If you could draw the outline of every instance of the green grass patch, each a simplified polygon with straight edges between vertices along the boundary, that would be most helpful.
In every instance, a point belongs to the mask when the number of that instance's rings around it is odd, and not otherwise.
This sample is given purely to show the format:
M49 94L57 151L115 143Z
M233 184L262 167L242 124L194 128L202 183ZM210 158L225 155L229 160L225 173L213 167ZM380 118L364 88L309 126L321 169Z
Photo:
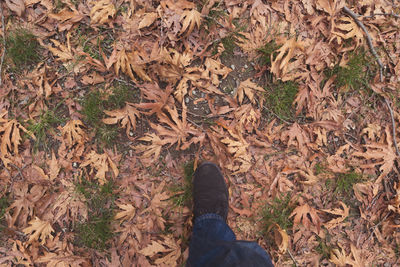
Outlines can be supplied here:
M271 66L271 56L276 57L277 55L277 50L282 46L277 45L275 41L274 40L267 43L262 47L258 49L258 51L260 54L259 60L259 64Z
M192 201L192 179L194 172L194 161L190 161L186 163L185 163L183 167L184 169L184 178L182 183L178 185L172 186L170 190L175 194L172 198L172 202L173 202L175 206L181 207L186 206L190 206L190 205Z
M53 132L57 125L66 121L60 117L56 112L59 105L53 110L42 111L37 121L29 121L28 123L27 129L35 135L36 139L33 146L33 151L36 152L40 148L48 149L48 133Z
M40 45L36 38L36 36L28 30L23 28L17 28L10 33L6 39L7 53L8 58L12 61L16 70L21 70L31 66L38 63L41 59L40 52Z
M352 171L348 173L342 173L338 175L336 179L336 183L334 193L344 195L349 195L353 189L353 185L361 181L363 176L353 171Z
M262 211L263 217L262 219L265 226L265 230L268 231L276 224L280 226L282 229L289 230L293 225L292 221L289 217L295 207L291 201L291 197L290 193L285 194L287 195L282 195L273 199L271 203L267 204Z
M364 88L369 88L369 83L371 79L375 76L377 69L375 62L363 49L359 49L349 54L349 60L346 66L342 67L337 64L334 68L325 71L325 75L328 79L334 75L336 75L336 86L339 88L344 88L345 91L357 91Z
M75 225L74 230L76 232L75 241L77 245L99 250L105 250L109 247L108 242L113 236L111 224L113 217L114 202L117 196L113 192L114 186L112 182L110 182L101 186L94 182L82 178L75 186L77 192L85 196L88 209L88 219L86 222L82 222Z
M318 246L314 249L322 256L323 259L329 259L332 250L330 246L328 246L324 239L320 238L321 237L316 236L318 242Z
M5 223L5 214L6 210L10 204L7 195L8 194L4 195L0 198L0 231L2 231L4 227Z
M111 110L123 108L125 106L125 102L136 102L138 97L137 97L136 93L127 86L123 84L115 84L110 94L107 94L98 90L92 91L86 95L82 102L82 112L85 122L91 126L95 130L96 139L100 140L105 146L110 146L118 135L119 131L118 126L114 125L107 125L102 122L102 120L105 116L104 110Z
M295 98L298 91L298 85L294 82L290 81L284 82L280 81L276 81L269 86L266 90L265 99L266 99L265 104L268 110L270 110L276 114L280 118L287 120L293 120L295 115L295 111L293 106L293 102Z

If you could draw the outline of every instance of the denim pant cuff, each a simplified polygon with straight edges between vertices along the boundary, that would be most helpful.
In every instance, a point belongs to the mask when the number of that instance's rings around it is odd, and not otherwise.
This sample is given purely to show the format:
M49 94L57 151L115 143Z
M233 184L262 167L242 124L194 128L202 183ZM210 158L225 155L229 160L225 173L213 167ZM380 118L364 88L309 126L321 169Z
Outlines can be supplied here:
M223 218L220 215L212 213L206 213L208 214L204 214L195 219L194 224L195 222L195 224L208 219L216 219L224 222Z

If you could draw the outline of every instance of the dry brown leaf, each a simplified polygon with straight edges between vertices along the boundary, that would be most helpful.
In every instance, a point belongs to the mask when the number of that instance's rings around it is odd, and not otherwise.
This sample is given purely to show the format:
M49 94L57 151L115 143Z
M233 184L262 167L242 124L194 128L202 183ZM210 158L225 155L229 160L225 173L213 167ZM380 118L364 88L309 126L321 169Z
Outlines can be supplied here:
M146 13L142 19L141 20L139 24L138 29L141 29L149 26L154 23L154 22L157 18L158 17L157 13L153 12L149 13Z
M51 13L48 15L49 17L57 20L61 22L58 25L58 30L61 32L66 30L70 30L74 24L78 23L80 21L84 18L84 15L79 12L79 11L75 9L71 11L67 8L63 8L58 14Z
M85 127L83 123L79 120L69 120L62 129L62 133L63 139L64 139L67 146L72 146L76 144L82 144L87 140L87 136L84 130Z
M138 252L145 256L153 256L157 254L158 253L160 253L168 251L164 246L155 241L152 241L150 245L149 245L145 248L142 249Z
M188 35L193 31L195 26L197 25L198 28L200 28L201 22L201 13L200 13L195 9L191 9L193 10L185 10L181 15L180 20L182 23L182 27L180 31L180 34L183 34L187 30L186 35Z
M306 203L304 204L299 206L294 209L290 216L291 217L295 216L294 217L294 226L295 226L301 223L308 229L310 229L311 225L312 224L316 226L318 232L319 232L321 225L321 221L317 213L318 211L315 209L311 207Z
M335 39L336 39L339 45L341 45L343 41L343 40L352 39L354 38L356 41L356 46L358 47L363 42L364 38L363 32L354 21L353 18L346 17L342 17L338 19L338 21L334 23L334 27L332 27L332 33L331 31L332 36L330 40L331 41Z
M82 82L84 85L88 85L89 84L94 85L99 83L103 83L104 81L104 77L100 75L96 72L92 72L91 74L84 75L82 78Z
M130 220L135 216L136 212L136 211L135 207L131 204L122 204L117 204L117 205L122 211L117 213L114 218L115 220L121 219L121 223L122 222L125 220Z
M38 241L41 245L45 244L47 238L48 239L53 240L53 237L51 233L55 231L54 230L49 222L40 220L38 217L36 217L28 223L32 226L29 226L22 230L27 235L29 235L29 238L28 243L32 243L34 241Z
M17 15L21 17L25 10L25 4L23 0L5 0L5 1L7 5L10 9L11 10L17 13Z
M304 50L304 47L302 42L298 42L294 36L293 38L284 42L283 46L277 50L278 54L271 64L271 72L275 74L276 76L280 78L284 76L288 72L289 68L290 62L296 54L295 52L298 50Z
M53 39L50 39L56 47L49 45L47 47L53 54L54 56L58 57L57 61L58 60L65 62L66 62L73 59L74 58L69 41L69 36L67 39L67 46L66 46L62 44L57 40Z
M102 24L109 23L113 19L116 14L116 10L114 5L113 4L110 0L102 0L98 1L93 1L94 5L91 9L90 12L91 24Z
M335 215L340 216L340 217L333 219L323 224L327 229L331 229L337 226L345 220L349 214L349 208L342 202L340 202L340 203L343 208L344 209L337 208L329 210L330 209L322 209L322 211Z
M243 101L244 97L245 94L253 104L257 102L256 101L255 97L257 94L257 92L265 92L265 90L263 88L252 82L250 78L246 80L242 82L241 82L235 94L235 98L236 96L240 105Z
M124 48L118 52L117 56L117 60L114 66L115 70L118 76L120 70L126 74L135 82L137 82L136 77L135 79L134 73L139 76L139 77L145 81L151 82L152 80L146 73L144 69L145 65L145 63L140 60L139 57L140 57L137 53L133 52L127 53Z
M121 109L109 111L105 110L104 111L105 114L111 117L112 118L104 118L102 121L106 124L115 124L120 123L122 127L126 129L126 133L129 137L131 133L131 130L135 130L136 128L136 121L138 117L139 119L139 113L137 109L133 107L132 103L127 103L125 107Z
M0 134L1 138L0 151L1 155L0 156L3 162L5 167L8 168L8 164L11 163L13 156L18 155L18 149L20 144L22 140L21 134L21 130L29 135L35 140L35 136L18 122L15 120L7 120L1 119L0 122L4 122L0 127Z
M111 158L105 153L101 154L97 154L95 151L91 151L86 157L85 161L82 163L81 167L91 166L91 170L89 174L91 174L96 170L95 178L98 180L101 185L105 184L107 182L106 175L106 174L109 170L109 165L115 177L117 177L119 173L119 171L117 167Z

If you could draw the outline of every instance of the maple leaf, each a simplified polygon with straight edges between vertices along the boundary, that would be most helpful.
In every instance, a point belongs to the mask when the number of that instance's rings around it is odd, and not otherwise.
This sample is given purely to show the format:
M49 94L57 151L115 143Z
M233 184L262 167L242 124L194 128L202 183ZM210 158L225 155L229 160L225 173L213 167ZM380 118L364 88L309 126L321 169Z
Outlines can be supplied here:
M235 94L235 97L237 97L239 103L243 103L242 102L245 94L254 105L255 103L255 92L265 92L265 90L263 88L252 82L250 78L240 83L238 88Z
M304 204L299 206L295 208L289 217L293 217L294 215L294 226L298 225L301 222L306 228L310 229L311 224L314 224L317 228L318 233L320 231L321 221L318 215L317 214L317 210L311 207L306 203Z
M136 211L135 207L131 204L122 204L117 204L117 205L122 211L117 213L114 218L115 220L121 219L121 223L122 222L125 220L131 220L135 215L135 211Z
M364 39L363 32L354 21L352 18L346 17L342 17L338 19L338 22L335 22L332 28L331 34L333 35L330 40L331 41L335 39L337 39L337 41L339 45L342 43L342 39L346 40L355 38L356 42L356 47L357 47L362 43Z
M6 215L8 226L12 227L16 224L20 226L24 226L29 218L27 217L32 217L35 205L44 195L45 191L43 187L38 185L34 185L30 190L28 183L19 183L14 185L14 189L15 201L7 208L7 212L12 211L12 216L8 214Z
M0 147L0 151L1 155L0 156L3 162L5 167L7 168L13 157L13 155L18 155L18 149L22 139L20 131L21 130L29 135L35 140L35 136L18 122L14 119L10 120L2 119L1 118L0 123L4 122L0 127L1 142Z
M208 77L210 78L213 85L217 86L219 85L221 80L218 76L222 76L222 79L226 79L227 75L233 70L225 66L219 61L210 58L206 58L204 64L207 70L202 73L203 78L204 77Z
M47 45L47 48L52 52L54 56L58 57L57 61L58 60L65 62L66 62L75 58L71 49L70 40L70 33L67 33L67 46L61 44L58 40L52 39L49 40L57 47L50 46L52 45Z
M63 180L62 182L64 189L60 191L52 207L52 211L54 215L54 221L57 222L61 221L65 222L69 222L70 220L74 221L87 220L88 216L88 208L86 204L86 200L82 194L76 193L79 191L74 184L70 182Z
M336 248L331 250L331 253L329 261L339 266L346 266L347 264L351 264L351 266L353 262L350 256L351 255L346 255L345 249L339 244L338 244L340 249L338 249Z
M330 209L322 209L322 211L326 212L331 214L340 216L340 217L333 219L323 224L327 229L331 229L337 226L341 223L348 217L349 213L349 209L343 202L339 202L341 205L343 209L337 208L329 210Z
M284 42L283 46L277 50L278 54L275 59L271 62L271 72L275 74L278 77L282 77L286 74L290 64L290 60L296 55L295 52L297 50L304 50L303 44L301 42L297 42L295 37L293 37L293 38Z
M151 142L151 145L146 145L140 144L134 147L135 150L139 153L143 153L142 156L145 159L150 159L149 163L147 160L146 165L158 159L160 155L163 145L174 142L167 139L160 140L162 139L156 134L154 133L150 133L152 134L147 134L143 137L138 139L141 141L147 142Z
M64 140L67 145L68 146L72 146L76 144L82 144L88 139L86 134L84 130L83 130L85 127L83 123L79 120L69 120L62 129L62 135Z
M146 84L141 86L141 90L146 100L152 101L153 102L145 103L141 103L136 105L136 107L143 109L150 110L149 112L142 112L147 115L151 115L155 113L158 114L162 113L163 108L168 104L173 103L173 99L171 96L173 89L171 86L167 86L165 90L161 90L157 84Z
M149 13L146 13L141 20L139 24L138 29L141 29L149 26L154 23L154 22L157 18L158 17L157 13L153 12Z
M307 145L310 141L308 135L305 131L299 124L295 123L286 131L282 132L281 136L281 140L287 141L287 144L288 148L292 146L294 146L298 148L303 155L307 155L308 154L308 150Z
M117 56L117 60L114 66L115 70L118 76L120 70L126 74L135 82L137 82L137 81L133 73L134 72L141 78L145 81L147 81L151 82L152 80L146 73L143 67L145 65L138 54L134 52L128 53L123 49L118 52Z
M390 132L388 125L385 130L386 136L386 140L387 144L375 143L368 144L364 145L366 152L360 152L356 151L351 155L358 157L362 157L369 160L374 160L374 162L365 165L362 167L372 168L377 165L381 165L379 169L381 173L378 178L375 182L375 184L379 184L384 177L393 169L395 161L396 161L397 157L395 150L393 148L392 138ZM375 189L374 195L377 193Z
M127 136L130 136L130 131L136 129L136 118L139 118L139 113L137 109L133 107L133 104L129 103L128 102L124 108L110 111L104 110L104 113L109 116L111 116L111 118L104 118L102 121L106 124L115 124L119 122L120 122L121 126L126 129L126 132Z
M167 266L171 266L176 265L176 263L181 254L179 245L181 241L175 242L176 241L172 238L173 237L169 235L163 238L165 239L157 242L153 240L152 239L152 243L138 252L145 256L152 257L160 253L170 253L165 256L159 258L155 260L155 264L160 265L160 264L164 264Z
M70 30L74 24L80 21L84 18L84 15L79 12L78 10L74 9L73 8L71 12L68 8L63 8L58 14L50 13L48 16L61 22L62 23L58 25L58 30L61 32L66 30Z
M195 9L191 9L193 10L186 10L181 14L180 21L182 21L182 27L180 32L181 34L185 32L187 30L186 35L189 35L193 30L196 25L197 25L198 28L200 28L201 22L201 14Z
M82 163L81 167L85 167L89 165L92 167L90 173L91 175L93 172L93 170L96 170L95 178L98 179L99 183L102 185L106 183L106 174L109 170L109 166L111 167L112 173L113 171L115 177L117 177L119 173L119 171L117 167L110 157L105 153L101 154L97 154L95 151L91 151L86 157L86 160Z
M41 245L45 244L47 238L48 239L53 240L53 235L52 237L51 232L54 232L54 230L49 222L40 220L39 218L35 216L35 218L28 223L32 226L29 226L22 230L25 234L29 235L29 238L28 243L32 243L34 241L39 241Z
M5 1L7 5L10 9L11 10L17 13L18 16L22 16L25 10L25 4L23 0L5 0Z
M45 266L51 267L55 267L80 266L84 266L87 264L87 260L79 256L73 255L72 254L68 255L62 255L65 253L59 253L45 252L44 255L39 257L36 261L36 262L41 263L47 263L47 265Z
M94 5L91 9L90 12L91 24L102 24L109 23L113 18L116 14L116 10L115 7L110 0L101 0L99 1L93 1Z

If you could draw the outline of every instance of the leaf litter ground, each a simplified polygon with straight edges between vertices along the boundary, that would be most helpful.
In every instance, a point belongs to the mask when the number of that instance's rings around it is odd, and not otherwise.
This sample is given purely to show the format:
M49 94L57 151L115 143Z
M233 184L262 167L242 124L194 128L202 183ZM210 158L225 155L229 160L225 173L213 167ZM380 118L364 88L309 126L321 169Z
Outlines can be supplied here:
M0 100L0 264L6 266L22 264L28 266L183 266L187 258L192 223L191 210L191 176L195 167L204 159L220 164L229 186L230 206L228 222L240 239L255 240L269 252L276 266L366 266L370 264L394 266L399 264L400 185L397 149L399 114L399 54L397 46L400 9L387 0L354 2L320 0L284 1L187 1L183 0L131 1L8 0L2 3L2 46ZM350 8L366 28L384 68L381 73L367 43L367 36L354 19L342 10ZM393 113L392 118L384 99L388 100Z

